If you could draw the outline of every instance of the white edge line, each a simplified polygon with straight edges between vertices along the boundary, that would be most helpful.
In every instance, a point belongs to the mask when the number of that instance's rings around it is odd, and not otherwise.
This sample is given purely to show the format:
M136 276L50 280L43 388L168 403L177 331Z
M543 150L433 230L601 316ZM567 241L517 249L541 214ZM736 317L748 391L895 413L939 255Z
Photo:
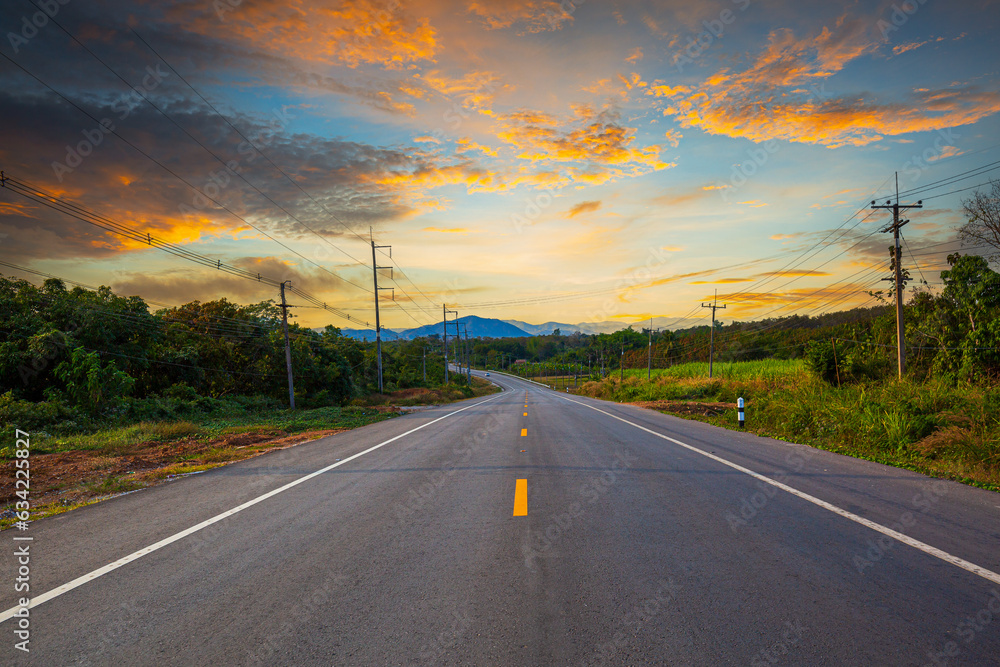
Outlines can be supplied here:
M449 413L382 442L356 454L304 476L215 516L106 565L47 592L31 598L27 608L31 609L147 555L184 538L207 527L322 474L442 420L464 411L501 397L503 393L490 398ZM14 617L15 613L24 607L16 606L0 613L0 624Z
M491 372L500 374L511 378L515 378L522 381L532 383L539 386L547 389L552 390L551 386L526 378L522 378L519 376L501 371L497 371L495 370Z
M937 558L1000 585L1000 574L994 572L858 515L852 513L830 503L710 453L585 403L567 398L557 393L560 398L596 411L718 462L807 501L842 517L871 529Z

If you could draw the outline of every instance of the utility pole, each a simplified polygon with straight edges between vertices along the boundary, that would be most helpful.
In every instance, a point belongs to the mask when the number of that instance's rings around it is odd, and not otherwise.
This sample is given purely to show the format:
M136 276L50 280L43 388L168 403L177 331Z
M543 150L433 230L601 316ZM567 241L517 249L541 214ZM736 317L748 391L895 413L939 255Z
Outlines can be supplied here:
M380 317L379 310L379 297L380 289L378 286L378 270L387 268L391 270L392 267L378 267L376 257L376 249L385 248L390 248L390 258L391 256L391 246L376 246L373 237L373 232L370 227L370 239L372 251L374 292L375 308L376 330L376 341L377 363L379 394L383 393L383 374L381 348ZM390 288L381 288L384 289L392 289Z
M885 233L891 230L894 236L894 277L886 280L892 280L895 284L895 293L897 328L897 354L898 376L901 380L905 372L905 332L903 310L903 293L901 260L900 229L910 220L900 220L900 210L922 208L922 200L915 205L900 205L899 201L898 172L896 172L896 202L887 201L885 205L877 205L873 199L872 204L872 209L891 209L893 213L893 223L881 232Z
M283 319L283 325L285 345L286 362L288 381L290 409L295 410L292 362L288 329L287 316L288 307L286 302L285 291L286 282L291 289L291 280L280 283L280 288L281 304Z
M624 375L624 340L622 344L620 360L620 379L623 383Z
M422 357L423 377L423 381L425 385L427 380L426 373L426 347L422 347Z
M725 309L726 305L719 306L717 302L717 289L716 291L714 303L708 304L702 304L703 308L712 308L712 320L710 336L710 357L709 378L712 378L713 374L714 350L714 330L716 310L719 309Z
M457 316L457 311L448 311L446 305L443 303L443 322L444 336L443 340L444 352L445 382L446 386L449 382L448 357L448 345L447 341L448 337L447 330L447 314L451 313Z
M467 378L469 386L471 386L471 362L472 358L471 356L472 350L469 342L468 323L464 323L464 327L466 344L466 356Z
M651 381L651 352L652 340L653 318L650 318L649 339L647 359L647 381Z

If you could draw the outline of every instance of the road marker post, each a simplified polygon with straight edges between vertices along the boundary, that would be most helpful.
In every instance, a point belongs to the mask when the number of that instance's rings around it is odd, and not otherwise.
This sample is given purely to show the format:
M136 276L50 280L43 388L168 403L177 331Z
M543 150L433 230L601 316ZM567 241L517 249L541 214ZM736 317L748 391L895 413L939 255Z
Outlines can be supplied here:
M745 403L743 398L739 397L737 402L738 416L739 427L742 429L745 427L745 414L744 407Z

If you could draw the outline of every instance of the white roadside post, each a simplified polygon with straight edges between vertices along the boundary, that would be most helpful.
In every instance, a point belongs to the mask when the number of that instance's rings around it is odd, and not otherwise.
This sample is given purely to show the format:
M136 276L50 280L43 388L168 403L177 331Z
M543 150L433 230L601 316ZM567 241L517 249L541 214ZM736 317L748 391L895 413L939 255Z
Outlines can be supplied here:
M744 399L740 397L737 402L739 428L743 429L745 424Z

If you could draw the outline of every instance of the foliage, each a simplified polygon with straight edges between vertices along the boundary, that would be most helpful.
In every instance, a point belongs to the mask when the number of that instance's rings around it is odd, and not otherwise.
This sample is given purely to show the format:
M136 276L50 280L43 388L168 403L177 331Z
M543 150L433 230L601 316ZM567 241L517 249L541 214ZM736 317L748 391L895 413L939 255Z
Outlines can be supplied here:
M71 353L70 359L59 364L55 370L55 376L64 383L66 393L74 404L92 413L97 412L99 408L118 405L124 397L131 393L135 384L135 380L110 362L102 363L97 353L87 351L82 348L75 348Z
M287 399L287 379L281 309L270 301L243 306L223 299L204 303L197 301L151 313L142 298L117 296L107 287L92 291L77 287L70 290L59 280L49 279L39 288L25 281L0 277L0 316L5 325L0 329L0 392L10 392L10 399L64 406L75 418L149 409L154 417L165 414L181 404L209 408L213 400L242 395L267 396L279 406ZM346 337L333 325L317 331L289 322L296 402L304 407L345 404L378 390L376 346ZM386 390L441 387L444 379L444 361L433 341L383 341L383 368ZM428 353L424 377L424 350ZM129 395L139 402L125 400Z
M745 398L747 429L758 434L816 446L854 456L1000 488L1000 422L995 415L1000 389L937 379L843 383L838 389L803 369L802 363L790 362L783 372L764 372L752 362L739 362L709 381L704 364L684 364L668 369L648 382L643 373L627 376L622 383L615 374L601 382L587 382L579 390L583 394L614 401L658 401L663 409L670 412L670 402L687 403L694 401L729 404L720 416L696 417L729 428L737 428L736 398Z
M971 246L986 246L990 248L988 258L995 260L1000 259L1000 180L991 180L991 189L988 194L977 190L971 197L963 202L964 211L968 220L966 224L959 229L959 235L963 242Z

